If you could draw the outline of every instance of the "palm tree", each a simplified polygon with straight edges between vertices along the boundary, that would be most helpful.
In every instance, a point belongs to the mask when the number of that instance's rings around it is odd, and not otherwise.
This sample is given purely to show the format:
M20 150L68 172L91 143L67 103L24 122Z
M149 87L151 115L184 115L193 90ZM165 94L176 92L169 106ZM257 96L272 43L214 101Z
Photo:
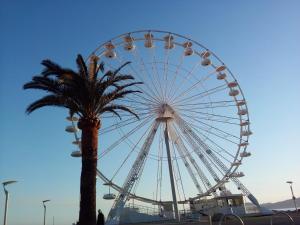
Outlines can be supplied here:
M36 89L44 91L48 93L47 95L34 102L27 107L26 112L29 114L38 109L47 106L54 106L66 108L70 111L70 116L79 115L78 127L82 130L81 144L82 156L82 165L80 189L80 202L79 225L96 225L96 176L98 149L98 131L101 126L101 114L106 113L111 113L117 116L121 119L120 111L124 111L134 115L138 118L138 115L125 105L119 104L115 104L117 100L121 100L129 94L140 92L136 90L131 90L128 88L142 83L140 82L131 82L135 79L130 75L126 75L120 74L120 70L130 62L126 63L114 71L109 71L104 74L104 67L103 62L98 66L98 57L94 55L90 58L88 69L81 55L78 55L76 62L78 67L78 73L70 69L64 68L49 60L43 60L41 64L45 67L41 74L33 77L31 81L27 83L22 87L25 89ZM97 77L100 71L104 75Z

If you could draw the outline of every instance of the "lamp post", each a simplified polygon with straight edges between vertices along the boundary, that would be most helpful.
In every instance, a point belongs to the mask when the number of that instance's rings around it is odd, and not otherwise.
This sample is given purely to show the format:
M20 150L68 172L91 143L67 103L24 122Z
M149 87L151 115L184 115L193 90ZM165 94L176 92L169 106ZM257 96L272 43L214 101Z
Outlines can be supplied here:
M290 186L292 196L293 202L294 200L294 205L297 212L296 198L295 198L292 186L293 182L291 181L287 181L286 184L287 182Z
M12 181L7 181L2 183L3 185L4 191L6 196L5 201L5 207L4 216L4 220L3 225L6 225L7 223L7 213L8 203L9 193L7 189L6 188L7 185L14 183L18 182L17 181L11 180Z
M44 200L42 201L44 209L44 223L43 224L45 225L46 223L46 207L45 203L50 201L49 198L48 200Z

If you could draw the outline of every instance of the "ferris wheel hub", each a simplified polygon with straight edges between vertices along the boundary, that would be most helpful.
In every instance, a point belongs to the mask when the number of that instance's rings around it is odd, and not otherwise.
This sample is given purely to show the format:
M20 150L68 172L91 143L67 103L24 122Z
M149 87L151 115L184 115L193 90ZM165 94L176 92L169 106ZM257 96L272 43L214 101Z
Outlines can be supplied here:
M157 116L156 120L158 121L165 122L168 120L170 120L174 119L174 111L169 104L165 103L161 103L163 104L159 105L157 111L156 109Z

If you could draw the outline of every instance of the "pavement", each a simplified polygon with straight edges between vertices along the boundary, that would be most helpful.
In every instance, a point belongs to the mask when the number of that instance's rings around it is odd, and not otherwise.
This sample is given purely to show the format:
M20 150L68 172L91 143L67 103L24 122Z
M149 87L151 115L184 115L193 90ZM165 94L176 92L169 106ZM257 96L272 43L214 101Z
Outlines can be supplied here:
M278 214L271 216L246 217L242 218L244 225L271 225L271 218L272 220L272 225L300 225L300 212L289 212L288 215L284 214ZM143 223L133 224L136 225L210 225L208 218L209 217L202 217L202 221L184 222L175 222L153 223ZM230 218L223 221L221 225L238 225L243 224L235 218ZM218 225L221 223L219 222L213 222L212 225ZM292 222L288 216L292 217Z

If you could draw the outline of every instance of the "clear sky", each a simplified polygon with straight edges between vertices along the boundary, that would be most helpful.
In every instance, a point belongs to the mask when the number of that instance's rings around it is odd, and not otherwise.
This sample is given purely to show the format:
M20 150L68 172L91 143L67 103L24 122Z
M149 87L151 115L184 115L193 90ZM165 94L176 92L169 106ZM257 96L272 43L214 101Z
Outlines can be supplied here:
M300 171L299 154L300 77L299 73L300 57L300 28L300 2L296 0L281 1L277 0L233 1L135 1L74 1L68 0L64 1L2 0L0 4L0 72L1 76L0 87L0 182L13 178L20 182L9 187L11 194L9 213L9 225L42 224L43 210L41 200L51 199L48 205L48 225L55 216L55 224L67 225L75 221L78 215L80 161L70 157L72 137L64 132L66 124L65 117L66 111L59 109L42 109L29 116L25 114L25 107L39 95L35 92L24 92L21 86L41 71L40 61L48 57L64 66L75 67L74 59L79 52L86 57L101 43L119 34L140 29L154 29L165 30L189 36L213 50L229 67L239 81L248 102L253 132L250 148L253 156L246 160L241 169L246 175L242 180L261 202L273 202L290 198L290 192L285 180L294 180L295 196L300 197ZM108 204L100 200L102 193L98 190L98 207L107 212ZM0 196L0 219L3 219L4 192Z

